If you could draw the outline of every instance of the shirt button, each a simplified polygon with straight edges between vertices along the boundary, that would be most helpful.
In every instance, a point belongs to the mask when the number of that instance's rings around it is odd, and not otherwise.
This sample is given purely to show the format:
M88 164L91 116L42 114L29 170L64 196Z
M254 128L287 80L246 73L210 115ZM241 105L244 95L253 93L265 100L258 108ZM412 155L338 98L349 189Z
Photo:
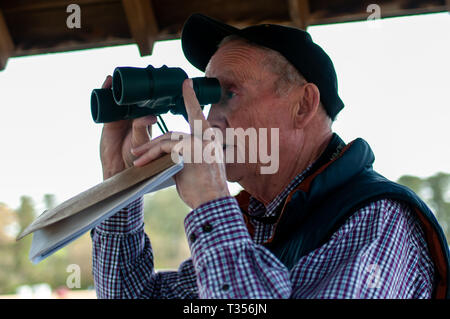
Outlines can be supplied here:
M225 284L222 286L222 290L224 291L228 291L230 288L231 287L227 284Z
M194 243L195 242L197 238L195 234L193 233L192 233L189 238L190 238L191 243Z
M205 233L207 233L211 232L213 228L211 224L207 223L205 224L204 224L202 228Z

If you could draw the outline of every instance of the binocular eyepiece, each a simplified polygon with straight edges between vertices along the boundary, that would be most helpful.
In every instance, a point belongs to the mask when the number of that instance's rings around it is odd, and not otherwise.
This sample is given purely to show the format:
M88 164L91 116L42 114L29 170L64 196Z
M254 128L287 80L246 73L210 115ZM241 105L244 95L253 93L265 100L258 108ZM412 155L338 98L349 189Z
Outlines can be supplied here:
M102 89L93 89L91 96L91 112L94 122L99 123L104 123L127 119L132 119L148 115L160 115L168 112L183 115L187 121L188 119L182 94L182 82L189 77L181 68L170 68L164 65L160 68L155 68L150 65L145 68L125 67L117 67L114 71L113 75L112 88ZM220 100L222 92L219 81L215 78L198 77L200 78L193 78L193 86L198 100L201 107L208 104L216 103Z

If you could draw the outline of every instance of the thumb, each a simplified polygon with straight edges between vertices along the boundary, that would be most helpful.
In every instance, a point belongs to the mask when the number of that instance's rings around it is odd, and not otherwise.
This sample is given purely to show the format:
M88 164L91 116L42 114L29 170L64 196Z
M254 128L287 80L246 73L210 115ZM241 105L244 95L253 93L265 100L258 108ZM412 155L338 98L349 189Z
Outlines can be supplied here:
M151 140L151 126L157 122L156 116L152 115L147 116L143 117L133 120L132 127L132 147L135 148L141 145L146 143Z

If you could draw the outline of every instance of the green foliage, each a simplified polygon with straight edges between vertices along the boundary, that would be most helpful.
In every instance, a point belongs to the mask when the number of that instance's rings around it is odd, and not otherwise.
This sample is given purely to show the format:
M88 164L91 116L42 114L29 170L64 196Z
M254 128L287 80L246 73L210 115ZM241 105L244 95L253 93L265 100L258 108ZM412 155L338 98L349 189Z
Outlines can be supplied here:
M62 286L66 287L66 281L69 274L66 270L68 265L73 264L79 265L81 270L81 289L85 289L93 285L93 280L91 272L91 241L88 233L79 239L38 264L34 265L29 261L28 256L29 250L31 246L32 236L27 236L16 243L15 236L19 233L33 221L37 215L34 206L33 200L29 197L23 195L19 208L14 211L5 205L0 205L0 244L0 294L14 294L18 286L25 285L32 285L46 282L54 289ZM49 209L55 205L54 195L45 195L44 200L45 207Z
M184 218L190 210L179 197L175 187L171 187L152 194L144 196L144 214L145 229L151 240L154 254L155 268L160 269L177 269L181 261L189 257L190 253L186 239L184 228Z
M415 192L430 206L442 228L446 236L448 244L450 241L450 174L440 172L430 177L421 179L421 178L413 176L402 176L397 182L410 188Z
M52 194L45 194L43 199L46 209L49 210L55 207L56 205L56 200L54 195Z

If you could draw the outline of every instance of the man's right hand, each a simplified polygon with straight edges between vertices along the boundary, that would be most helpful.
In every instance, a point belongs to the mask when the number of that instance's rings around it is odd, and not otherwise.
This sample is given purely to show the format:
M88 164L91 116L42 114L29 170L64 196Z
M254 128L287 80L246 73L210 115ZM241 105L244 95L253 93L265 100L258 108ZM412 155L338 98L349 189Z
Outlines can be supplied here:
M156 116L150 115L132 120L122 120L104 124L101 137L100 146L100 154L103 172L103 178L106 179L132 166L135 158L131 153L131 149L139 146L151 140L151 125L156 123L157 119ZM108 75L101 88L110 88L112 85L112 77Z

